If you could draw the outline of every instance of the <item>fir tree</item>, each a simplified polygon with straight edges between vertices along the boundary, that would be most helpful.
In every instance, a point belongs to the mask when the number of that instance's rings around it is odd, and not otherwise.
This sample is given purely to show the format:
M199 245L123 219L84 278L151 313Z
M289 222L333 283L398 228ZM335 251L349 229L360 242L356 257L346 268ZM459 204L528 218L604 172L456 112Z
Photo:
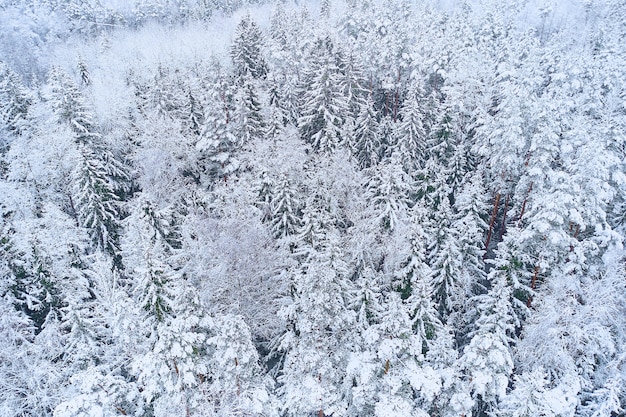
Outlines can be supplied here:
M514 332L515 318L511 304L511 289L507 281L507 270L502 266L496 266L490 273L488 278L491 286L487 293L476 296L474 300L478 314L476 321L476 329L473 333L470 343L465 348L463 354L459 360L459 365L464 371L470 383L471 392L475 402L474 408L476 412L487 412L496 408L499 402L504 399L513 369L513 361L510 348L511 336Z
M80 156L73 174L73 199L79 224L87 229L94 243L95 248L115 255L118 251L118 234L120 213L118 206L119 198L109 178L106 167L93 151L87 147L79 145Z
M11 132L19 133L26 127L25 124L27 113L32 101L17 74L10 69L6 64L0 62L0 121L2 124L2 130L6 129ZM6 145L0 142L0 149Z
M351 327L354 322L354 313L348 307L348 296L351 290L346 267L338 243L337 232L329 231L318 250L311 250L308 257L298 271L294 282L293 303L284 309L282 313L293 326L283 335L280 346L285 352L285 359L279 381L281 385L280 396L286 415L297 415L314 412L323 415L343 412L348 406L348 399L345 394L349 384L345 376L351 341Z
M230 175L237 171L239 167L239 162L234 155L239 147L239 142L235 134L231 105L227 96L228 91L219 92L219 86L215 86L210 98L210 102L205 115L205 122L195 149L200 152L201 169L212 183L221 180L226 181Z
M393 231L398 221L405 213L410 204L410 191L411 181L409 177L403 170L398 160L394 156L391 159L378 165L373 173L366 186L367 190L366 195L371 204L377 219L381 227L386 230Z
M262 33L256 22L248 14L242 18L237 26L230 52L235 70L235 75L240 76L248 75L254 78L264 78L267 72L267 67L261 50L263 38Z
M348 109L348 102L344 94L343 82L340 71L337 65L333 43L330 38L317 40L311 59L311 66L306 75L306 89L303 95L301 108L303 114L298 120L298 124L302 138L311 144L317 150L322 153L332 153L342 140L342 129Z
M289 178L283 174L280 178L273 193L271 205L272 217L271 226L274 237L279 238L294 235L299 230L300 222L298 215L299 208L296 198L296 192L292 187Z
M417 84L413 84L410 89L401 111L402 120L398 125L395 133L397 140L394 145L405 169L410 172L423 167L427 158L426 133L424 125L424 111L421 96L421 90Z
M374 103L371 96L361 105L356 121L354 136L353 152L361 168L367 168L377 165L382 155L381 142L379 135L379 127L374 107Z
M235 96L235 101L236 105L234 110L235 128L238 133L239 142L240 146L249 142L263 137L264 124L261 113L261 108L253 81L250 77L244 77L240 88L238 92Z

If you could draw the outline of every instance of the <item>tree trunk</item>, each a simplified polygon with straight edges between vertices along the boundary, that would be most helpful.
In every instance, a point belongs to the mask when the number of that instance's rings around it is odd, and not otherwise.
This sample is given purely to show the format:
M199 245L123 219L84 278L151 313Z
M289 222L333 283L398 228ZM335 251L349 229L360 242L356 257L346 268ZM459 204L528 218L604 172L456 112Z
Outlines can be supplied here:
M534 291L536 288L536 284L538 276L539 269L539 265L536 265L534 271L533 276L531 280L531 289ZM527 302L527 307L529 308L531 307L532 299L532 295L529 295Z
M521 211L518 220L518 227L524 214L527 201L531 191L532 191L533 187L533 183L531 181L531 183L522 204Z
M498 192L495 199L492 215L490 221L489 229L485 245L485 253L482 258L486 258L488 249L491 239L495 222L497 215L501 194Z

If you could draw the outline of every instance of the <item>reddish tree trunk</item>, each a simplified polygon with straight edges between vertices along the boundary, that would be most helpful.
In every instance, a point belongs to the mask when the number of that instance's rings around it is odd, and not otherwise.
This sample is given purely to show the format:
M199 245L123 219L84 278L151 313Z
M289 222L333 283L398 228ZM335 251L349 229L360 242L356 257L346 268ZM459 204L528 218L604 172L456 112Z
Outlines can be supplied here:
M495 222L497 215L501 194L498 192L495 199L492 215L490 221L489 229L485 245L485 253L482 258L486 258L487 252L491 239Z
M539 266L537 265L534 270L533 276L531 280L531 289L534 290L536 289L537 277L538 279ZM529 297L527 301L527 307L531 307L532 300L532 296L529 295Z
M508 208L510 194L507 194L505 201L503 217L501 225L501 228L499 236L499 241L501 241L505 230L506 224L506 219Z
M531 183L525 197L523 202L518 220L518 226L524 214L527 201L529 195L533 188L533 184L531 181Z

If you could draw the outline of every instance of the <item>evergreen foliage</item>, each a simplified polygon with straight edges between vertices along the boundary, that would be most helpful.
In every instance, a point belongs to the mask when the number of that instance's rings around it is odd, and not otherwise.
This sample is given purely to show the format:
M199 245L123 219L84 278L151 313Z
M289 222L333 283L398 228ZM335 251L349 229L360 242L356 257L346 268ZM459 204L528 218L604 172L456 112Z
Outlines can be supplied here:
M10 417L398 416L619 417L626 411L626 291L625 281L626 185L624 6L618 1L539 5L535 2L345 1L298 2L237 0L139 0L127 3L76 0L0 1L0 415Z

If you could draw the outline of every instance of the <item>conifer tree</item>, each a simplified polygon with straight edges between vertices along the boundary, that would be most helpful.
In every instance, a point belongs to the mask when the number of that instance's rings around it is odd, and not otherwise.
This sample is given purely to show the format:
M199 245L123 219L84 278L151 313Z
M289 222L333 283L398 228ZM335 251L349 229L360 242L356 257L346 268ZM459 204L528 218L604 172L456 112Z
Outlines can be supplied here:
M145 339L140 341L143 349L133 359L132 373L136 378L144 399L155 415L165 416L174 413L189 413L205 404L201 397L202 383L209 377L208 357L204 355L208 338L210 322L199 300L197 291L190 284L181 272L176 250L168 243L168 237L172 232L166 218L149 200L141 199L127 220L131 226L124 238L124 255L128 263L134 266L134 277L131 288L136 305L137 316L145 323Z
M342 128L345 122L348 109L348 101L344 94L344 83L337 63L336 52L333 41L328 37L316 41L310 63L310 67L305 76L306 82L306 89L302 97L301 116L298 120L298 126L303 139L312 144L313 148L322 153L332 153L342 140Z
M0 121L2 130L6 129L11 132L19 133L26 127L24 124L29 107L32 101L17 74L10 69L6 64L0 62ZM4 145L0 141L0 150Z
M272 202L274 197L275 181L265 168L260 172L260 177L256 183L254 190L256 195L255 204L261 211L261 221L265 223L272 219Z
M91 84L91 76L86 64L82 57L79 54L78 59L77 67L80 77L81 81L83 85L87 86Z
M371 204L380 225L383 229L391 231L395 228L399 218L404 215L411 202L410 195L411 179L403 170L398 160L394 156L391 159L378 165L375 169L366 186L366 195Z
M269 115L265 131L265 137L276 140L278 136L284 129L288 121L288 117L285 109L281 91L275 77L271 76L268 81L268 91L269 95L268 100Z
M356 314L355 330L356 330L355 350L352 354L346 373L347 378L353 379L353 387L350 392L351 402L351 414L357 415L372 414L377 401L380 387L381 364L377 354L376 347L379 342L378 327L383 309L383 278L381 272L376 272L370 262L366 262L362 259L355 271L356 278L350 300L350 307Z
M280 89L281 90L282 102L281 107L283 110L287 122L297 126L301 113L298 92L297 81L295 78L287 77L283 82Z
M405 169L410 172L423 167L427 158L426 131L424 125L424 112L421 95L422 95L421 89L416 82L409 88L409 93L400 112L402 120L398 125L395 134L397 142L394 145Z
M93 147L100 145L101 138L96 125L93 112L86 103L84 97L75 82L60 68L54 67L49 74L47 96L51 106L61 121L67 123L74 133L76 142Z
M201 129L204 123L204 109L202 108L202 104L193 90L189 89L185 103L186 108L184 111L184 126L193 134L198 136L201 132Z
M27 316L14 308L7 292L8 288L4 287L5 282L0 290L0 409L5 416L12 417L31 415L49 415L55 405L55 391L61 382L58 378L54 368L42 350L46 348L37 343L34 326Z
M279 238L294 235L299 230L300 222L298 215L299 209L295 190L293 188L287 175L282 174L273 192L273 196L271 204L272 217L271 226L274 237Z
M201 171L207 176L210 182L227 181L228 177L238 170L240 164L235 155L240 143L236 135L232 113L231 103L228 96L229 88L223 89L218 86L214 86L211 92L210 101L206 110L205 121L201 131L200 137L196 145L196 149L200 154Z
M354 136L353 152L358 163L362 169L377 165L382 155L381 142L379 134L379 126L372 99L370 95L361 106L356 121Z
M70 195L70 209L74 212L81 227L87 228L94 243L94 248L117 255L119 220L122 217L118 202L128 189L129 177L125 168L106 147L94 121L92 112L85 102L84 98L73 81L61 69L55 68L50 73L47 93L51 106L61 121L68 124L74 135L74 140L78 153L75 170L72 175L73 188L67 191Z
M330 16L331 4L330 0L322 0L321 4L320 5L320 17L323 19L328 19Z
M505 398L499 407L498 414L504 416L518 417L540 415L548 417L557 415L551 408L546 393L546 386L548 382L544 371L538 369L528 374L521 374L515 378L515 387Z
M248 14L241 19L237 26L232 44L231 45L230 52L236 75L239 77L247 75L253 78L264 78L267 73L267 67L262 52L263 35L257 23Z
M458 313L463 304L466 289L462 280L462 253L459 244L459 238L454 229L447 227L443 233L445 237L438 249L431 266L434 291L433 297L436 303L440 318L445 321L454 323L458 318L454 317L450 317L454 313Z
M263 137L264 124L261 113L261 107L257 95L255 86L253 80L249 75L242 79L242 84L238 92L235 96L235 104L234 115L237 134L240 146L249 142Z
M487 293L476 296L473 301L476 305L478 316L475 323L476 327L470 342L465 348L463 354L459 360L459 366L464 371L469 382L473 398L475 402L474 408L476 412L488 412L495 409L500 401L504 399L513 369L513 360L510 347L511 337L514 332L515 318L511 303L511 288L508 282L508 272L505 265L496 264L489 274L490 289Z
M319 248L310 250L307 258L297 272L294 281L293 303L284 309L282 313L290 324L289 330L282 336L280 348L285 351L285 359L279 380L281 402L287 415L300 415L314 412L320 415L330 415L334 413L343 413L348 407L347 393L350 382L346 380L346 371L352 337L351 330L355 319L354 312L348 308L348 296L351 291L351 284L347 276L348 272L339 245L337 231L329 230Z
M107 169L92 149L79 144L79 159L73 175L74 188L73 193L73 202L76 208L76 213L79 224L87 229L97 249L115 255L118 251L118 234L120 213L118 206L119 198L115 192L108 175Z
M287 41L287 27L286 29L287 22L287 18L285 10L281 1L274 2L271 18L270 16L270 34L272 39L279 45L284 46Z

